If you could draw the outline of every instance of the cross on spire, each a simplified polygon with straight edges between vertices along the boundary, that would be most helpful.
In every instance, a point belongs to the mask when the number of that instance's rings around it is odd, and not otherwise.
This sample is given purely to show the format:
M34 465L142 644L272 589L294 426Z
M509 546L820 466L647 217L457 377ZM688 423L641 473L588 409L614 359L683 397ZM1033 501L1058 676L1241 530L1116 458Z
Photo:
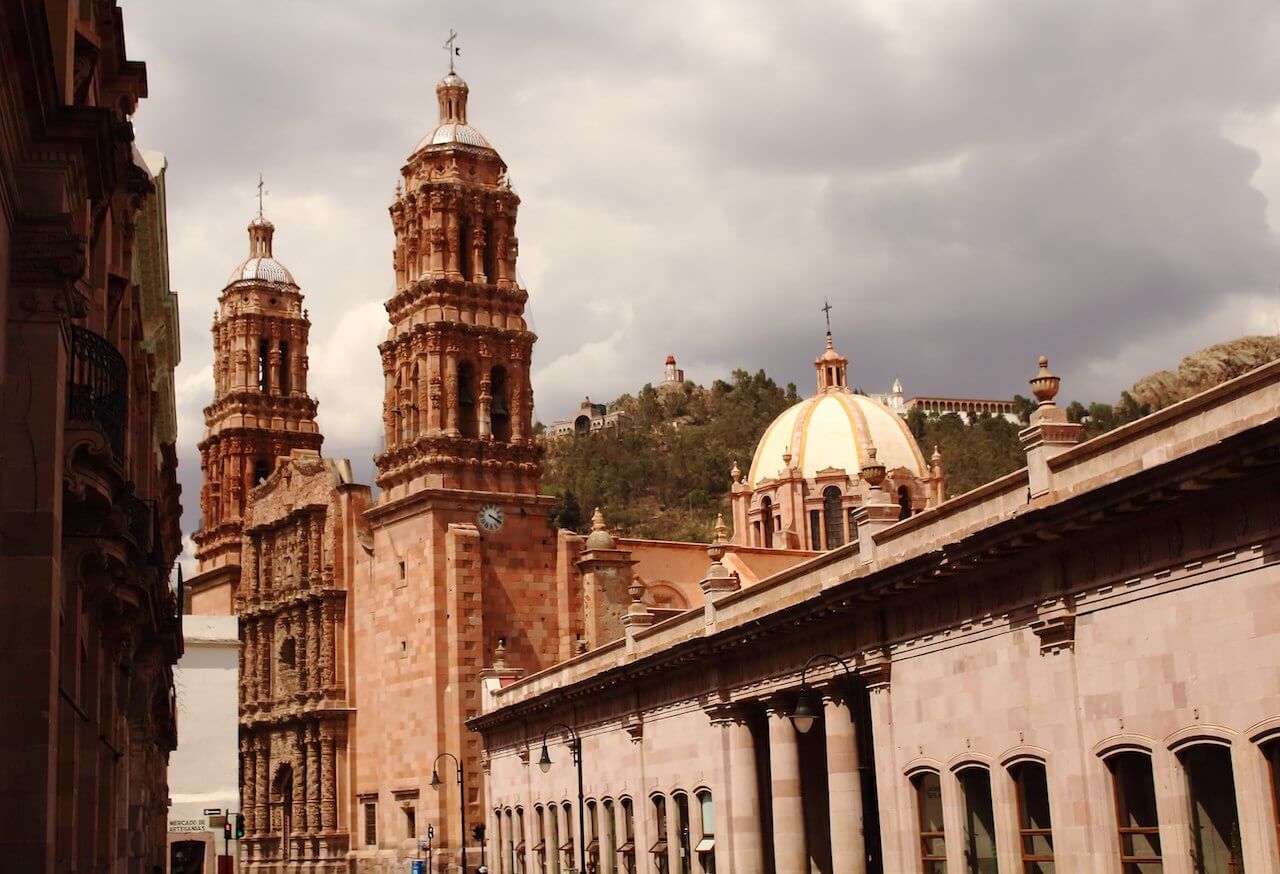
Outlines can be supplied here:
M455 57L460 56L460 47L455 45L457 35L455 31L450 29L449 37L443 47L448 52L450 65L449 72L454 74L454 61Z
M821 308L825 315L826 321L827 333L831 334L830 317L830 312L832 307L828 301L824 299L824 307Z
M263 202L263 198L268 192L264 190L264 183L262 174L260 172L259 181L257 185L259 206L258 217L262 218L264 213Z

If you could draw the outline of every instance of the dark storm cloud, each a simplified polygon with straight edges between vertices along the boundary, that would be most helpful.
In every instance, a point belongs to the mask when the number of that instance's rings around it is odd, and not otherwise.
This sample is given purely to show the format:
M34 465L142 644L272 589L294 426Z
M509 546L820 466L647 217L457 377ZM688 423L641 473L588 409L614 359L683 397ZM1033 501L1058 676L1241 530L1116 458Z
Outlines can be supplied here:
M910 392L1005 395L1024 390L1037 353L1049 351L1069 397L1108 399L1136 378L1200 346L1274 324L1280 259L1257 169L1277 161L1268 135L1241 143L1228 136L1241 120L1272 118L1280 98L1280 14L1267 2L1053 2L553 3L224 2L198 5L125 0L131 54L148 62L151 94L138 117L141 143L169 154L172 264L185 324L180 394L186 505L194 505L199 409L210 397L208 315L229 269L242 257L258 171L265 171L278 254L303 284L313 321L312 377L330 450L365 460L378 447L380 377L375 345L386 328L381 302L391 291L389 203L399 167L435 118L434 84L448 63L440 45L451 26L463 34L459 69L472 86L470 117L504 155L521 198L521 276L531 292L538 416L547 421L565 414L585 394L606 399L659 377L663 356L674 352L691 377L707 382L735 367L764 368L807 389L821 338L823 297L834 302L833 325L860 387L881 391L899 374Z

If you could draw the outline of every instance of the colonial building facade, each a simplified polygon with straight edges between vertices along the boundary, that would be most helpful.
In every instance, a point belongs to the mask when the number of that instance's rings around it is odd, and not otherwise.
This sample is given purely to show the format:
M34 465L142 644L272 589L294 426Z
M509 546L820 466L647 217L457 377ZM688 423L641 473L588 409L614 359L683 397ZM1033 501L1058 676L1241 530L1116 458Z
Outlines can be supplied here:
M1043 363L1031 386L1040 404L1022 435L1028 466L977 490L907 517L859 514L850 543L752 583L739 579L729 567L736 547L720 534L708 550L703 606L662 619L637 600L623 619L623 634L546 671L521 675L499 655L485 675L484 714L470 723L484 738L492 872L566 872L580 865L602 872L1034 872L1222 874L1280 869L1280 361L1086 443L1053 402L1058 383ZM871 482L866 506L893 506L893 496Z
M0 291L0 649L7 672L0 730L0 866L7 871L137 873L164 864L168 758L177 738L171 667L183 650L178 596L170 589L170 570L180 547L173 371L179 359L177 299L169 286L163 156L136 148L131 117L147 89L145 65L128 59L121 13L114 2L67 4L6 0L0 6Z

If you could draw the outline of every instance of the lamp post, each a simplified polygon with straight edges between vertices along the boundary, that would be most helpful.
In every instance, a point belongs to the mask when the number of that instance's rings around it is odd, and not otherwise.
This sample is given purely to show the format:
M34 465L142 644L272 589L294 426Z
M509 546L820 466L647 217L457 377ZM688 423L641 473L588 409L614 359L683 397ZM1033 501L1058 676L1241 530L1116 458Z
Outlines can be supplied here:
M584 787L581 738L573 728L562 722L548 728L543 737L541 753L538 763L540 769L544 774L548 772L552 764L546 741L550 733L557 728L563 728L570 736L568 744L572 757L577 769L578 791L579 837L578 842L580 869L580 874L586 874L586 845Z
M460 862L462 870L466 872L465 843L466 832L465 825L465 788L463 768L458 758L450 753L444 752L438 755L433 763L433 769L430 782L431 787L438 789L442 784L438 773L437 766L441 758L449 757L455 763L459 792L460 806L459 810L460 830Z
M843 669L847 677L852 679L853 675L848 664L841 657L828 653L820 653L811 657L802 668L801 686L797 696L795 708L790 717L796 730L803 734L810 730L815 720L821 718L821 706L815 706L812 692L807 683L807 670L818 660L828 660L838 663Z

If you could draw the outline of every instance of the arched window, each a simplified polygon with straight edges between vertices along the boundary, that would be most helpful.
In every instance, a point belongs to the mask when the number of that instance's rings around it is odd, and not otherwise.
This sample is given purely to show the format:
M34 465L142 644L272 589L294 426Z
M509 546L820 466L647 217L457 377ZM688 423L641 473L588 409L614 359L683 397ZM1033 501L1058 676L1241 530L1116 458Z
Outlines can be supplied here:
M562 806L564 829L564 841L560 847L565 869L569 870L574 868L576 855L575 834L576 820L574 814L574 809L568 801L563 801Z
M411 440L416 438L421 431L420 422L420 411L418 407L417 400L420 395L421 378L419 366L416 361L412 367L409 388L410 398L408 402L408 430L407 439Z
M998 865L991 781L989 771L983 767L968 767L956 773L963 799L964 827L964 855L968 871L978 874L996 871Z
M1052 871L1054 859L1052 831L1046 768L1041 761L1025 761L1014 764L1009 771L1015 789L1020 845L1020 853L1024 871L1033 874Z
M763 530L763 546L766 548L772 548L773 544L773 534L774 530L772 501L768 496L761 498L761 511Z
M1122 865L1125 874L1154 874L1162 870L1162 859L1158 825L1156 797L1150 755L1144 752L1126 751L1111 756L1107 761L1112 778Z
M280 767L276 775L274 788L281 811L280 822L280 842L283 856L286 860L291 858L291 840L293 820L293 777L291 765L285 764Z
M1179 750L1178 757L1186 777L1190 802L1193 869L1197 874L1232 874L1245 871L1240 835L1240 826L1230 748L1220 743L1199 743Z
M653 861L654 870L662 874L668 873L667 809L665 796L657 795L652 798L655 841L648 849Z
M844 544L844 520L841 505L842 494L840 489L833 485L825 488L823 492L823 509L826 549L834 549Z
M290 636L285 638L280 649L280 659L281 663L291 669L296 667L296 643L294 638Z
M535 855L535 862L538 874L544 874L547 870L546 853L548 829L545 809L540 805L536 805L534 811L537 839L533 848Z
M1280 841L1280 737L1275 737L1263 743L1261 749L1268 763L1268 769L1272 810L1278 841Z
M594 801L587 801L586 806L587 843L586 850L588 865L598 870L600 863L600 849L598 804Z
M673 795L677 818L678 860L680 874L691 874L692 856L691 826L688 795L682 792Z
M911 499L908 488L904 485L898 487L897 492L899 511L899 520L903 520L909 518L911 514Z
M484 261L484 272L488 283L496 283L498 278L497 259L497 239L492 222L484 222L485 238Z
M588 434L590 430L590 421L589 417L585 415L581 415L574 421L574 432L576 436L583 436Z
M263 338L259 342L258 369L258 381L260 389L263 393L270 393L269 364L269 343L267 339Z
M515 812L516 823L515 828L516 843L513 850L513 874L527 874L526 859L526 847L525 812L523 807L517 807Z
M470 361L464 361L459 364L457 376L457 396L459 423L459 429L462 437L475 438L478 434L478 427L475 382L475 369Z
M473 277L473 257L471 224L467 216L460 214L458 218L458 242L459 250L457 254L458 268L463 280L470 281Z
M551 861L548 870L554 874L560 874L560 858L558 850L559 843L558 810L556 803L549 803L546 808L546 813L548 824L548 843L546 847L546 857Z
M923 874L946 874L946 853L940 778L936 771L923 771L910 778L915 793L918 824L920 856Z
M623 841L617 850L622 874L636 874L636 862L635 827L633 803L630 798L624 798L620 800L623 822Z
M702 872L706 874L715 874L716 869L715 862L714 811L711 791L704 790L697 793L701 827L700 838L695 848Z
M603 844L602 851L605 858L614 860L618 855L618 846L614 804L611 799L604 799L601 805L603 818Z
M494 439L501 442L510 442L512 430L510 412L511 402L509 381L506 369L501 366L496 366L491 369L490 377L492 398L491 403L491 428Z
M289 345L287 341L281 341L279 348L281 364L280 365L280 374L279 385L277 389L279 395L286 396L290 395L290 372Z

